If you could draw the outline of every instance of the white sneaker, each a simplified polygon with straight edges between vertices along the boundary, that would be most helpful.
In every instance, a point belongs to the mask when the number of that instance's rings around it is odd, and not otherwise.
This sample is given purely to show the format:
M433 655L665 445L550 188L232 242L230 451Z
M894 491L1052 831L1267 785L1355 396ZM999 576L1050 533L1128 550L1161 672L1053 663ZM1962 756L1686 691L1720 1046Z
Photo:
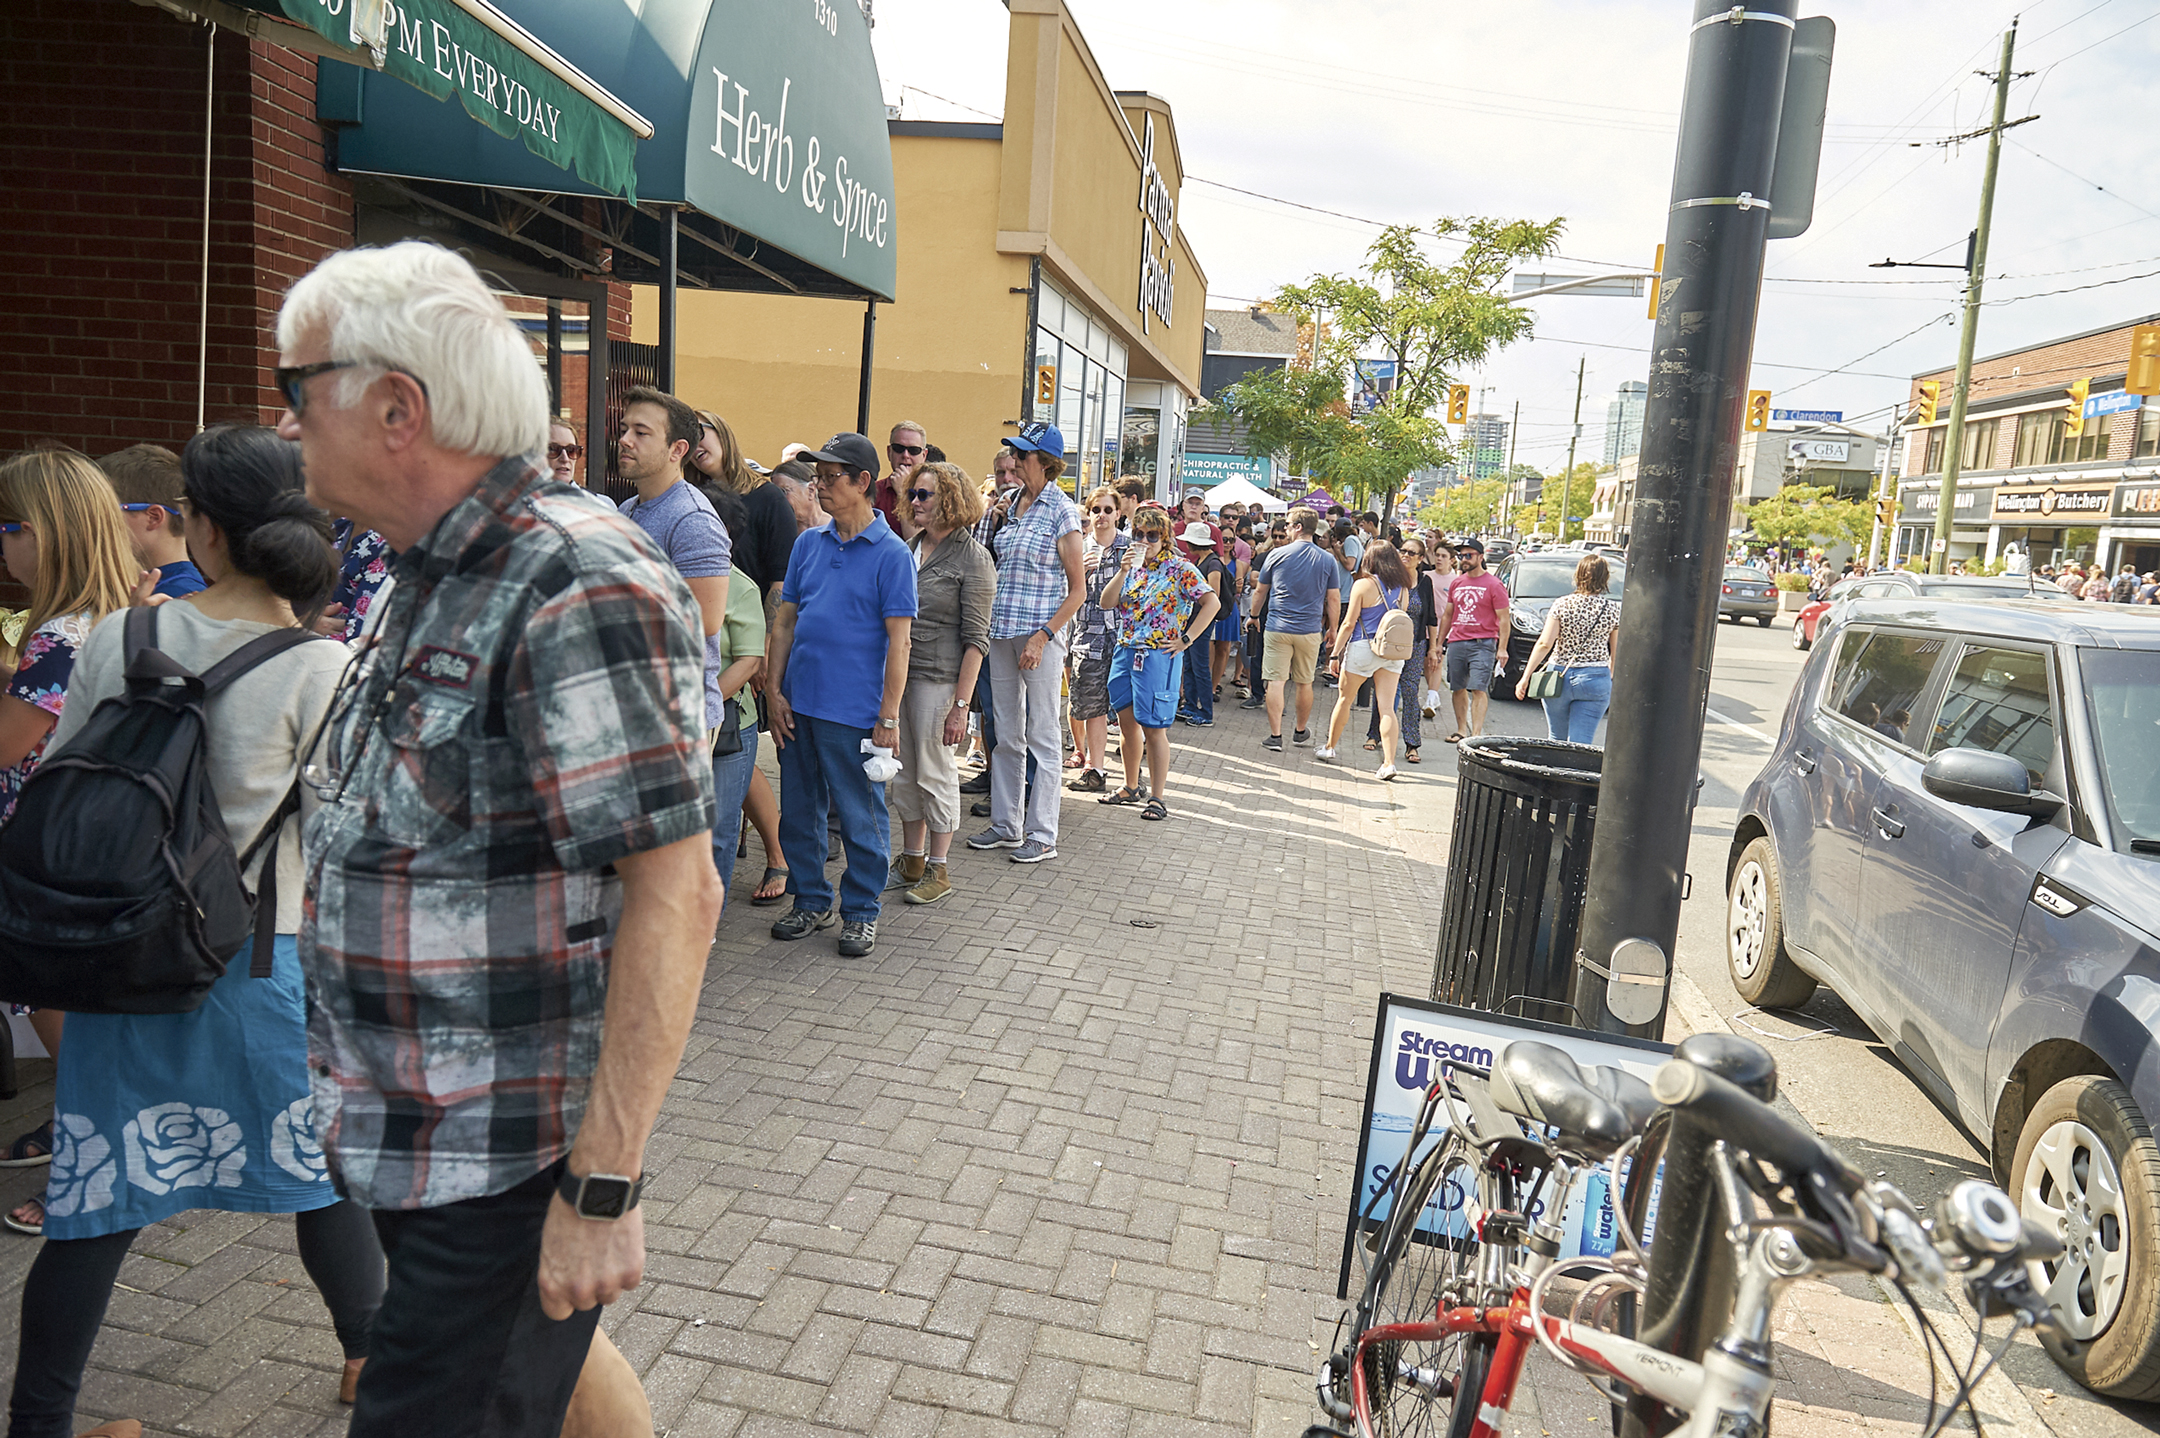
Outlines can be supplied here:
M1317 762L1326 763L1335 763L1337 750L1330 747L1320 747L1315 750L1314 756Z
M1375 777L1382 781L1393 781L1397 776L1398 772L1394 764L1385 764L1378 769Z

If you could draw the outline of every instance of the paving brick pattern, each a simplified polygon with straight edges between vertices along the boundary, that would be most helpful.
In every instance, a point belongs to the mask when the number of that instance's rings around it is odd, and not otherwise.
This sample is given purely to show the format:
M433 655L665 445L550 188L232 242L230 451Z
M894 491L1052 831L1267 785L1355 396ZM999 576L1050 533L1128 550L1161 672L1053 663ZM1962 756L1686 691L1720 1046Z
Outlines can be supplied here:
M1333 1290L1373 1018L1381 990L1428 987L1453 786L1453 752L1430 730L1421 765L1382 785L1353 736L1339 768L1259 749L1264 722L1230 706L1212 730L1179 729L1167 824L1068 794L1058 860L1031 868L955 849L953 898L935 908L888 907L871 959L839 960L831 932L791 945L766 936L774 910L745 902L761 859L753 839L721 925L692 1039L648 1153L646 1284L608 1312L605 1327L645 1379L659 1433L717 1438L848 1432L911 1438L1068 1433L1075 1438L1292 1436L1319 1417L1310 1387L1339 1312ZM81 1422L135 1415L155 1433L264 1436L342 1433L334 1394L339 1354L283 1219L195 1212L146 1232L126 1266L84 1392ZM1881 1366L1883 1352L1914 1352L1884 1305L1822 1287L1827 1298L1788 1306L1781 1321L1795 1398L1780 1433L1911 1427L1925 1376ZM1516 1434L1596 1434L1610 1425L1595 1393L1538 1358L1511 1424ZM12 1366L18 1290L36 1243L0 1233L0 1355ZM0 1112L17 1133L51 1097L40 1081ZM0 1174L0 1199L36 1191L41 1169ZM1511 705L1495 723L1526 728L1534 711ZM1819 1339L1859 1323L1867 1337Z

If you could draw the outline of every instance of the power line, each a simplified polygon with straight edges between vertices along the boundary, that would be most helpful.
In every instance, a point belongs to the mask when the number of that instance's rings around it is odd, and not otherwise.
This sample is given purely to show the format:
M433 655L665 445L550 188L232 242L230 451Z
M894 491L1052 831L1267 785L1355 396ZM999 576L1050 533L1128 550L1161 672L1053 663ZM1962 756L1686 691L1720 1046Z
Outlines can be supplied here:
M2160 214L2144 208L2120 193L2109 189L2105 186L2078 173L2033 149L2019 140L2013 139L2010 143L2041 161L2100 192L2129 206L2148 218L2160 219Z
M1812 378L1802 381L1786 390L1788 394L1829 377L1849 371L1851 366L1862 362L1936 325L1956 318L1955 312L1936 316L1911 330L1839 367L1819 372Z

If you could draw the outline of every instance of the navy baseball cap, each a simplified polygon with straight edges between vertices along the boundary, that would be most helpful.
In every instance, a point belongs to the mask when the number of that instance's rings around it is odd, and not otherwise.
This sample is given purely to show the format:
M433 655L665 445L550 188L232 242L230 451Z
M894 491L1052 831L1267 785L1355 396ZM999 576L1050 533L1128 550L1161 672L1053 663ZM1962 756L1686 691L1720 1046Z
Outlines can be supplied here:
M877 449L866 437L858 433L844 432L832 437L822 449L798 454L795 458L810 463L823 462L845 465L851 475L866 472L876 475L881 472L882 462Z
M1004 444L1020 451L1037 452L1062 460L1065 455L1065 442L1061 432L1049 423L1038 421L1023 425L1016 436L1005 438Z

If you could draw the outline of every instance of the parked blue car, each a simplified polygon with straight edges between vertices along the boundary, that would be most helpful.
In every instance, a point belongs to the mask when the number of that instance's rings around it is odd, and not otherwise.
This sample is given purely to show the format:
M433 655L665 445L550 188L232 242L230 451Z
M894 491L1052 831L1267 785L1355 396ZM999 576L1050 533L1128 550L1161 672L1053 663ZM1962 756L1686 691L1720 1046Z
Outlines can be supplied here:
M1769 761L1744 794L1727 867L1729 976L1747 1002L1771 1008L1802 1004L1824 983L1844 999L1991 1154L1996 1174L2026 1215L2062 1237L2067 1252L2035 1275L2076 1348L2050 1342L2056 1360L2086 1387L2115 1398L2160 1398L2160 1156L2150 1122L2160 1114L2160 615L2149 609L2020 599L1979 602L1912 596L1844 604L1802 670Z

